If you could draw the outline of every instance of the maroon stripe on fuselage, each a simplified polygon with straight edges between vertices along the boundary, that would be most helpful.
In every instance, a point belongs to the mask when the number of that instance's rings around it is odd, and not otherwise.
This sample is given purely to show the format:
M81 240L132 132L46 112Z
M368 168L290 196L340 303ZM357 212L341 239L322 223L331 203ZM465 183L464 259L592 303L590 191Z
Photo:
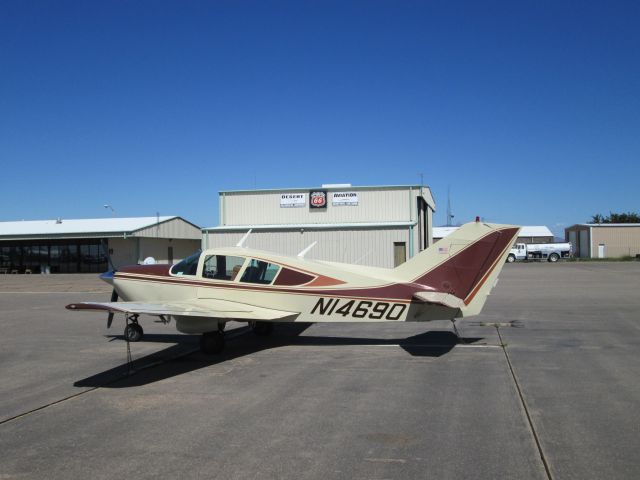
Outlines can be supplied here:
M383 300L390 300L406 302L412 301L413 294L419 291L433 291L431 287L410 283L400 283L384 285L376 287L370 287L335 289L325 289L300 287L298 288L270 286L261 286L252 284L232 282L220 282L204 281L182 277L158 277L143 275L134 275L130 274L120 275L119 271L116 275L116 280L120 281L124 280L141 281L226 290L234 290L255 291L271 293L283 293L313 296L327 296Z
M459 298L463 299L467 297L508 245L514 238L518 228L510 228L492 232L455 254L449 259L414 281L417 283L429 286L439 291L452 294Z
M154 264L152 265L135 265L125 266L118 269L116 275L117 277L117 273L124 273L131 274L144 275L163 276L170 277L170 273L171 265L165 264Z

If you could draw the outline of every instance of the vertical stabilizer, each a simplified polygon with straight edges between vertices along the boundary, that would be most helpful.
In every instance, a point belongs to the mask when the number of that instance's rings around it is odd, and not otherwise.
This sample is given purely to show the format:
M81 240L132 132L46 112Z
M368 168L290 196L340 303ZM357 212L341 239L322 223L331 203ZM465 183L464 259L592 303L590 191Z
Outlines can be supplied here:
M517 238L520 228L516 226L491 224L476 221L464 225L450 235L439 241L404 264L396 268L394 273L404 281L429 287L438 292L453 296L460 300L460 308L462 316L471 316L480 312L506 260L509 250Z

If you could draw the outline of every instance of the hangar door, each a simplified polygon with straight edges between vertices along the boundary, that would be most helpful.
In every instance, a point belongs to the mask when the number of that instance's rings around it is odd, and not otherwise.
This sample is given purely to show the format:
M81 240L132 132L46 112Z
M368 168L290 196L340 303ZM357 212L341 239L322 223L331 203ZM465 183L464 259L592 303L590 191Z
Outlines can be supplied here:
M589 230L579 230L579 258L586 258L590 257L590 245Z
M394 268L406 262L406 242L394 242Z
M571 243L572 252L574 252L574 254L578 254L577 235L576 231L573 230L568 232L568 239L569 243Z

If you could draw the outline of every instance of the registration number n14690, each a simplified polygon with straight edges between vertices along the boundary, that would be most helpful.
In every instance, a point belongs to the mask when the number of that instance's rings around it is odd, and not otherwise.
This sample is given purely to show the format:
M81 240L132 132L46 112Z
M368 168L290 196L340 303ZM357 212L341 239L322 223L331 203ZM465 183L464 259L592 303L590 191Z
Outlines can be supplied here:
M311 314L328 315L340 315L344 317L348 316L359 319L384 320L399 320L406 309L406 304L361 300L363 301L332 298L320 298L311 311Z

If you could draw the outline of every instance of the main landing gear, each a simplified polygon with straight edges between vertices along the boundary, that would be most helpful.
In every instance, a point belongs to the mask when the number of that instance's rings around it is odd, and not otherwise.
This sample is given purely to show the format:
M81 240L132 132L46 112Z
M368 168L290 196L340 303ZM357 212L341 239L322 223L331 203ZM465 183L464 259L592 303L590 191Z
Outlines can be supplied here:
M255 321L250 324L253 331L257 336L269 336L273 332L274 326L273 322L259 321Z
M141 340L144 334L143 328L139 325L138 320L138 315L136 314L126 316L127 324L124 330L124 335L125 339L129 342L137 342Z
M225 342L224 333L221 331L216 331L214 332L207 332L202 334L200 341L200 347L202 352L206 354L216 354L221 353L225 346Z
M206 354L216 354L221 353L224 348L225 344L224 329L226 324L222 322L218 324L218 331L206 332L202 334L200 341L200 347L202 352Z
M200 339L200 347L202 352L206 354L218 354L222 352L225 345L224 324L220 322L218 331L207 332L203 333ZM268 336L273 332L274 326L274 322L256 321L249 324L254 333L259 336Z

